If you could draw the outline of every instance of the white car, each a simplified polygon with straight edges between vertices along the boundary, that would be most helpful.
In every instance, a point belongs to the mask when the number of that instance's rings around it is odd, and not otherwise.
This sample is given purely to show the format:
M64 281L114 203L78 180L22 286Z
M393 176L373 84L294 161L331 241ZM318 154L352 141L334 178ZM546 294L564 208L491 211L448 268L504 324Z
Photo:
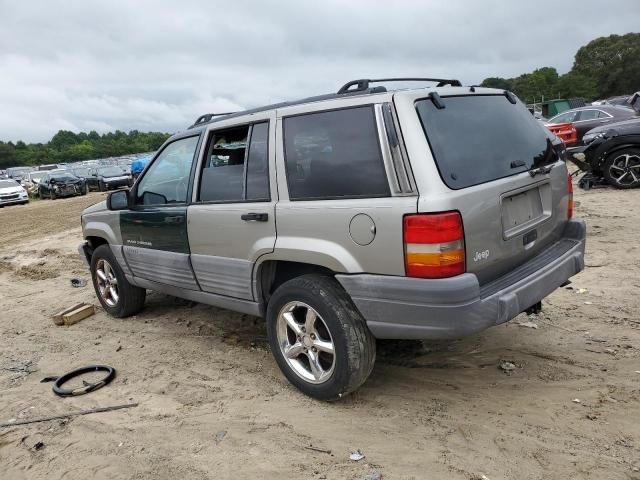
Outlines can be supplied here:
M26 190L22 186L12 179L0 180L0 207L2 206L14 204L25 204L29 202L29 198Z

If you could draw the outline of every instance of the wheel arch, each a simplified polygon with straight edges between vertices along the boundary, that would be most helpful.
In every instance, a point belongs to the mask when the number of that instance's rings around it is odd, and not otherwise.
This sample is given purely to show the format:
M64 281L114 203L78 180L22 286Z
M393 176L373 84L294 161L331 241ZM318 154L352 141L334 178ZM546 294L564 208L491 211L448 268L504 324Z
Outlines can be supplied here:
M597 167L602 167L609 156L627 148L640 148L640 134L627 137L617 137L601 145L596 153L597 163Z
M265 310L270 297L277 288L287 281L300 276L313 273L325 275L333 277L336 272L324 265L290 260L276 259L267 259L256 265L254 272L254 285L255 297Z

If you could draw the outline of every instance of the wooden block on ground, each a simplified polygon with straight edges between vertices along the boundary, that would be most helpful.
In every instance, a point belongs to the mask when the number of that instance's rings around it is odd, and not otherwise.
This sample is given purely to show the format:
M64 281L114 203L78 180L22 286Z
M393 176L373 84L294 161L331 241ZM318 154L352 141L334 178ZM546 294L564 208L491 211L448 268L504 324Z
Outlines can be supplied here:
M90 316L95 314L95 309L94 305L85 304L77 309L65 314L62 316L64 325L72 325Z
M64 324L63 315L67 314L82 307L86 305L83 301L82 303L75 304L75 305L67 308L59 312L52 316L53 321L57 325L62 325Z

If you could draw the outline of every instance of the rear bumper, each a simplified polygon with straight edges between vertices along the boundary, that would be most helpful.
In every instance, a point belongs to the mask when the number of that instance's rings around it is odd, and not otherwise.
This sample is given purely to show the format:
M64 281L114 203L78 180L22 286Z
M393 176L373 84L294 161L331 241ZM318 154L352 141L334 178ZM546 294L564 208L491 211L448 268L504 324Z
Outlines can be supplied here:
M487 285L480 286L476 275L467 273L451 278L434 280L403 277L362 274L335 276L349 294L364 317L370 330L377 338L396 339L434 339L459 338L508 321L543 299L574 275L584 269L584 255L586 235L586 226L582 220L575 219L568 222L564 237L557 243L549 247L528 262Z

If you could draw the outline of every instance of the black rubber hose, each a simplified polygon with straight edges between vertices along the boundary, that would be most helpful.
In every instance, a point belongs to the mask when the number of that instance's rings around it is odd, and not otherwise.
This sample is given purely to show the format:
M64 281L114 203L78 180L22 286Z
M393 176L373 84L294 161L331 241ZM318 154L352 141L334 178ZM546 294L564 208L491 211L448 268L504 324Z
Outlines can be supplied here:
M91 365L93 366L82 367L67 373L57 378L53 386L54 393L60 396L76 396L85 394L96 390L110 383L115 377L116 372L114 368L106 365ZM84 386L73 389L62 389L62 385L71 379L83 374L100 371L107 372L106 376L101 380L95 383L88 383L84 382Z

